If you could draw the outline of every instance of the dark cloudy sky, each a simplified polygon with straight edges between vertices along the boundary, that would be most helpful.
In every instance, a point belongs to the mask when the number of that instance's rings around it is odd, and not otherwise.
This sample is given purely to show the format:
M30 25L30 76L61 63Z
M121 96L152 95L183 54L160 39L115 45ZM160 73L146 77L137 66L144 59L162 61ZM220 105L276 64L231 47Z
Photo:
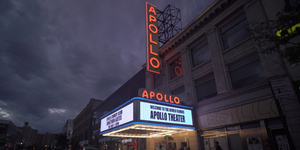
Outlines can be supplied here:
M87 104L91 98L105 99L141 69L146 60L145 0L0 0L0 117L11 121L17 126L23 126L24 122L28 122L31 127L38 129L39 133L60 133L66 120L75 118L78 114ZM168 4L180 8L183 28L207 7L214 0L149 0L151 4L156 5L158 9L163 10Z

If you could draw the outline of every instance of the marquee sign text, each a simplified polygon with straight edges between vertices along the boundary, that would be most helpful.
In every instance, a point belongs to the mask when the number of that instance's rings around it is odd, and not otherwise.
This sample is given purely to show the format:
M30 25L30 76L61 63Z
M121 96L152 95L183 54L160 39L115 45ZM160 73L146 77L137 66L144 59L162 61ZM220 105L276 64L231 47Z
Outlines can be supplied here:
M100 132L104 131L108 129L114 128L121 125L131 121L133 121L133 103L132 103L128 105L120 109L119 109L111 114L101 119L101 123Z
M141 101L140 104L140 118L141 120L159 122L164 123L168 123L186 125L193 125L192 118L192 114L191 110L187 109L180 108L164 105L150 103Z

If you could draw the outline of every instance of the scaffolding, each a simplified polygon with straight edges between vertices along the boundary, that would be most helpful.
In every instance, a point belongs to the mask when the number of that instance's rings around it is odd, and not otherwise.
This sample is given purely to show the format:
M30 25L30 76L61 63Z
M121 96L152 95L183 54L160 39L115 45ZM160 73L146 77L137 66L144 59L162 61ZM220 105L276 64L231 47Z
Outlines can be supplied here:
M161 47L165 44L179 32L182 28L181 18L180 9L170 5L169 5L162 11L161 11L157 9L158 31L159 39L160 47Z

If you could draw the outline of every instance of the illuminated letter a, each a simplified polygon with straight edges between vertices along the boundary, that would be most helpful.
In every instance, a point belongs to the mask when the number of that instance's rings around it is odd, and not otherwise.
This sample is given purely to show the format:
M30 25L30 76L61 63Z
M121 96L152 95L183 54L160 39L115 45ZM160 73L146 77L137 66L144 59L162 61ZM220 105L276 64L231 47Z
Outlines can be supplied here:
M142 94L142 97L145 98L149 98L148 94L146 90L144 90Z
M155 16L156 14L155 9L151 6L149 9L149 12L152 12Z

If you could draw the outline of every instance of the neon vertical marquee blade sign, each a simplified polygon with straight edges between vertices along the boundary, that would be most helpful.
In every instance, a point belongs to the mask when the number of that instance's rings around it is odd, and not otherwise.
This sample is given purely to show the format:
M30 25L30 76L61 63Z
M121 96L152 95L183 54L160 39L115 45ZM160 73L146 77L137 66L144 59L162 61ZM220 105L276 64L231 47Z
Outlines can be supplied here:
M160 74L160 65L159 50L158 24L157 18L156 7L153 5L147 2L146 3L146 22L147 40L147 70L154 73Z

